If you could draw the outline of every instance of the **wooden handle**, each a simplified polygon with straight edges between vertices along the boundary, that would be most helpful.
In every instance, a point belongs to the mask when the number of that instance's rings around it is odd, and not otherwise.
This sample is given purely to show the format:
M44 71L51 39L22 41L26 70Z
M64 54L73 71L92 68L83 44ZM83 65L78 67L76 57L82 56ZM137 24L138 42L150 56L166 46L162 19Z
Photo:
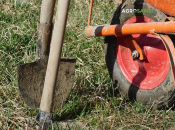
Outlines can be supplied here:
M37 25L38 25L37 32L37 40L38 38L37 47L37 59L47 59L49 54L50 46L52 31L52 22L54 10L56 0L42 0L41 10L40 19L40 20Z
M56 83L57 75L61 57L62 48L65 31L66 24L67 20L68 12L70 1L71 0L58 0L57 12L56 15L54 28L53 32L53 36L51 41L51 45L47 68L46 73L44 85L43 92L40 105L40 110L45 112L50 113L52 112L53 100L54 90Z
M40 23L48 23L48 24L52 23L52 21L54 10L56 0L42 0L42 3L40 17Z

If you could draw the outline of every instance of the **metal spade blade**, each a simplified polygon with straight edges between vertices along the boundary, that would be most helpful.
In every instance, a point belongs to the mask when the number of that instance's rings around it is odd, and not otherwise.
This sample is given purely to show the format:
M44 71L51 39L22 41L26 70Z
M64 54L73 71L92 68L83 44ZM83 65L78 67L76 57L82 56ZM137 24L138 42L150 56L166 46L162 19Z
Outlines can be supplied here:
M47 65L47 61L45 60L40 59L38 61L21 65L17 67L17 73L19 89L23 99L25 103L29 106L33 108L38 108L40 104L41 98L41 97L43 90L45 76ZM54 98L54 102L53 109L57 109L61 107L66 101L69 95L74 82L75 69L75 65L76 61L74 58L61 58L61 61L58 73L57 84L55 90Z

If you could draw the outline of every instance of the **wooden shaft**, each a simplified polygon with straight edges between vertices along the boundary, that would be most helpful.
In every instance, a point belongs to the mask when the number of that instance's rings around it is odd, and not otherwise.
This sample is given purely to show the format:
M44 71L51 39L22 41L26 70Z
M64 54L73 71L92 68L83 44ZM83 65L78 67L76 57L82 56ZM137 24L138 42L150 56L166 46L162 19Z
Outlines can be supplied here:
M48 23L48 24L52 23L52 21L54 10L56 0L42 0L42 3L40 17L40 23Z
M56 83L57 75L61 57L62 48L65 31L66 24L67 20L68 12L70 1L71 0L58 0L57 12L56 15L54 28L53 32L53 36L51 41L51 45L47 68L46 73L44 85L43 92L40 105L40 110L45 112L50 113L52 112L53 100L54 91Z
M38 25L37 30L37 37L38 41L37 44L37 59L47 59L49 54L50 46L52 31L53 24L52 23L53 16L55 4L56 0L42 0L41 10L40 19L40 20L37 25Z

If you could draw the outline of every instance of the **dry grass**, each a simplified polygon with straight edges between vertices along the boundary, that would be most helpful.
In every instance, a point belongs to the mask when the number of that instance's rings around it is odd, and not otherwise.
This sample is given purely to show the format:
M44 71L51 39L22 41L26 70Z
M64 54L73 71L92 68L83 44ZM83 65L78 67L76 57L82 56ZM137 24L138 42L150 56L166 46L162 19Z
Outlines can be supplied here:
M124 96L118 93L112 86L105 63L104 54L104 46L103 37L97 38L87 38L84 34L84 30L87 23L89 4L89 0L71 0L71 4L63 48L62 56L67 57L74 57L77 59L76 68L76 75L73 90L67 102L63 108L54 112L54 120L59 120L76 119L86 124L86 129L173 129L174 125L174 117L175 113L172 109L158 110L151 110L135 102L131 102ZM32 0L24 1L21 5L19 0L1 0L0 3L0 129L37 129L35 125L36 124L35 117L37 113L37 109L30 109L22 100L19 93L16 75L16 66L23 63L35 61L36 43L37 38L36 35L36 24L39 19L39 14L41 2L40 1ZM109 20L118 5L119 0L95 0L92 21L92 25L102 24L106 24ZM49 129L57 129L56 125ZM67 129L72 129L67 126Z

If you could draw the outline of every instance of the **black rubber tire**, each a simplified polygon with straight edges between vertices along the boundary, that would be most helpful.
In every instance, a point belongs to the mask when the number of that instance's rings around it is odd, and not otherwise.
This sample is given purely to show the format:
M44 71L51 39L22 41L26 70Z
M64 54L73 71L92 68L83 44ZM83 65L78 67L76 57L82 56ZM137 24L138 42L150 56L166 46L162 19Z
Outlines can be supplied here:
M131 99L133 99L147 106L154 106L154 108L159 108L166 105L172 104L173 101L175 96L175 90L173 78L171 71L171 68L170 68L166 78L165 79L160 85L153 89L148 90L140 89L131 84L125 77L120 69L118 62L116 59L116 47L117 37L113 36L107 36L109 37L105 37L105 55L107 67L111 78L112 78L113 82L116 87L118 87L119 91L125 94ZM166 17L166 15L153 7L149 4L141 0L135 0L129 1L131 0L126 0L125 2L120 5L114 13L112 18L110 22L112 25L115 24L123 24L129 19L135 16L145 16L150 18L158 22L163 21ZM124 13L120 12L124 9L154 9L154 13L141 13L143 14L137 13ZM174 38L174 35L170 37Z

